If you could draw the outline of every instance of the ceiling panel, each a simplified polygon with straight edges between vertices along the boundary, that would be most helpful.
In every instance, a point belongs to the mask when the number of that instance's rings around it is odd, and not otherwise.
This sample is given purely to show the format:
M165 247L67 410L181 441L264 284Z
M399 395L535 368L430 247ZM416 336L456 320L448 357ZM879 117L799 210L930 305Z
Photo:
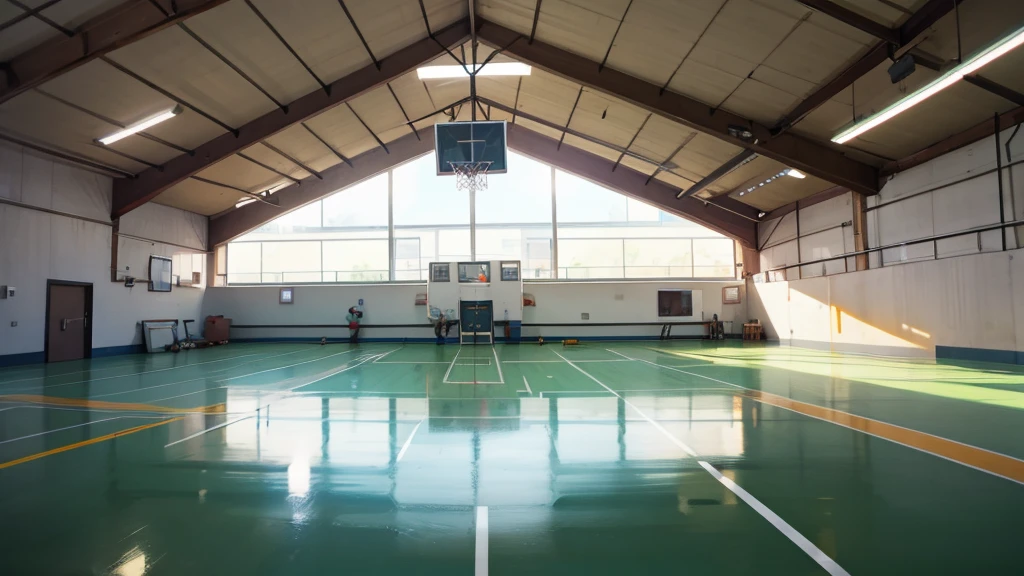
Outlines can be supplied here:
M549 73L534 68L531 75L523 78L519 100L519 110L563 126L569 120L569 116L580 89L580 85Z
M231 126L237 127L276 108L273 104L225 64L176 26L152 35L110 54L109 58L142 77Z
M518 117L516 120L516 125L526 128L553 139L557 140L561 137L562 132L522 117Z
M349 104L353 110L382 141L387 142L412 132L407 125L406 120L394 98L386 87L376 89L350 101Z
M414 42L427 37L427 31L418 2L406 0L392 0L354 1L350 0L345 3L355 22L374 55L379 60ZM438 31L468 13L468 3L462 0L432 1L428 15L432 31Z
M266 142L307 166L318 172L341 162L334 153L307 130L300 125L295 125L266 139ZM318 135L324 136L317 131Z
M572 117L569 127L604 141L624 148L628 145L650 114L646 111L620 100L589 89L584 89Z
M35 18L27 18L0 32L0 60L7 61L14 56L26 51L48 40L59 37L61 33ZM8 2L1 2L0 7L0 22L7 22L24 12Z
M306 124L322 138L337 150L347 157L350 158L378 146L376 142L366 129L361 125L349 109L345 106L337 106L307 121Z
M281 35L323 82L330 83L372 63L363 46L340 6L337 0L302 0L300 9L296 9L295 3L276 0L253 0L253 2ZM297 61L296 66L302 67Z
M37 142L63 149L79 156L135 173L145 169L146 165L124 158L94 144L93 139L109 134L110 126L106 123L81 113L34 92L26 92L0 105L0 128Z
M660 86L666 82L726 0L634 0L616 38L607 63L611 67Z
M572 146L586 151L614 162L619 158L620 152L582 138L567 133L563 142L563 146Z
M245 149L240 153L253 159L278 171L298 179L303 179L312 175L298 166L260 143L257 143Z
M961 81L848 143L856 147L891 158L902 158L941 140L950 135L958 133L986 120L991 120L996 112L1003 113L1016 106L994 95Z
M43 85L41 90L95 113L128 125L135 123L175 107L176 103L99 60L96 60L72 70ZM146 131L175 144L191 149L223 133L222 128L189 110L185 109L177 116Z
M895 27L901 24L914 12L928 0L888 0L884 2L877 0L832 0L834 3L891 28ZM900 10L895 6L903 7Z
M822 84L850 65L877 43L876 39L856 29L838 22L823 14L813 12L807 20L803 22L777 47L765 58L764 65L814 85Z
M424 85L418 78L415 71L397 78L389 84L410 119L416 119L431 113L436 110Z
M42 11L41 14L61 25L69 29L74 30L88 21L105 12L122 4L124 0L64 0ZM43 5L46 0L21 0L24 5L34 8Z
M260 192L268 189L279 183L287 181L278 174L260 167L236 155L232 155L202 170L198 176L214 181L231 185L245 189L251 192Z
M728 73L712 64L705 64L689 57L682 65L668 86L669 90L682 94L706 104L710 107L718 107L739 85L745 77Z
M631 150L645 157L658 162L666 161L681 144L696 137L696 132L688 128L657 115L653 115L634 140Z
M300 66L296 65L296 60L244 2L228 2L188 20L186 26L254 80L257 84L282 103L287 104L319 88L314 79Z
M205 183L194 179L189 178L175 185L162 193L153 200L156 203L165 205L208 216L212 216L235 206L238 201L247 196L239 192L223 187Z
M797 96L793 95L751 78L743 81L740 85L723 103L721 107L742 117L767 125L772 125L788 111L798 104L801 99Z
M777 0L770 2L763 0L730 0L722 9L690 55L694 61L718 68L735 76L746 77L782 42L808 11L792 0Z

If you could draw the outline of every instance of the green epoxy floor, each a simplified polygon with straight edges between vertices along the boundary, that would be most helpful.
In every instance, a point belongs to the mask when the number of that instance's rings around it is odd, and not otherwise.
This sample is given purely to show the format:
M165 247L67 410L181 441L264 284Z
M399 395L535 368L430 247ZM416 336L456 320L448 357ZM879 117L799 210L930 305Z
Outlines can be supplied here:
M1005 455L1010 467L1024 457L1024 372L1019 367L873 358L752 344L683 341L477 347L375 343L358 345L240 344L173 355L131 356L0 370L0 574L222 575L363 574L600 574L1008 574L1020 571L1017 545L1024 528L1024 484L759 399L750 390L917 431ZM91 443L117 432L154 424L158 425ZM477 519L486 506L486 532Z

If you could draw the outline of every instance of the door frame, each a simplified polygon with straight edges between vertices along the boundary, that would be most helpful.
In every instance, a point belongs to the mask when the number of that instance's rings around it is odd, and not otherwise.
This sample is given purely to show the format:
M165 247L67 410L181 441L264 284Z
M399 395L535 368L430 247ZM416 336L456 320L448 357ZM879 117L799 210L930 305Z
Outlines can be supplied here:
M92 330L95 320L93 313L93 283L48 279L46 291L46 305L44 335L44 363L50 363L50 344L49 340L50 324L50 317L51 287L55 285L60 286L64 286L85 287L85 302L87 318L89 319L89 324L85 332L85 338L84 347L85 353L84 358L92 358Z

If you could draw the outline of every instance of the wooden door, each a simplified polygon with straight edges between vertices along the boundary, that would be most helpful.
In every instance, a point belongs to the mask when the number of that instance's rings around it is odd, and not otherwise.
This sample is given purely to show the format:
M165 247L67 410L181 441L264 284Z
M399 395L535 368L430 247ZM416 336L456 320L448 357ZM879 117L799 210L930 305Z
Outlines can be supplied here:
M47 362L55 362L81 359L87 357L90 347L89 342L90 324L88 298L88 285L79 285L50 284L48 291L47 347Z

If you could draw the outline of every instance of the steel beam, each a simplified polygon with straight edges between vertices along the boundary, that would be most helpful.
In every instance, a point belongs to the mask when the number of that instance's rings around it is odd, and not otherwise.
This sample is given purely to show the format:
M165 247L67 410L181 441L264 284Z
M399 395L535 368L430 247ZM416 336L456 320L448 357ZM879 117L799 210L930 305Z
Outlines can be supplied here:
M768 128L724 110L715 110L700 102L670 91L661 92L660 87L612 69L598 70L597 63L572 53L538 41L530 44L524 41L512 42L519 33L481 19L479 34L481 40L493 46L509 46L505 51L517 59L658 114L744 148L750 148L758 153L815 176L869 194L877 193L877 170L873 167L848 158L839 151L800 136L785 134L773 137ZM751 137L746 139L734 135L737 129L750 131Z
M511 126L507 127L508 145L512 149L616 191L652 204L665 211L696 222L736 240L747 247L756 247L756 224L729 211L702 201L679 202L675 197L678 189L660 181L654 181L647 185L647 175L628 168L612 171L613 161L572 146L564 146L559 149L557 140L520 126Z
M975 86L992 94L1000 97L1018 106L1024 106L1024 94L984 77L977 74L964 76L963 80L970 84Z
M94 59L219 5L228 0L177 0L177 12L168 17L150 3L134 0L114 7L84 23L70 37L64 36L55 38L15 56L8 61L4 75L0 75L0 104L23 92Z
M691 197L714 183L741 165L755 158L757 154L749 150L744 150L717 168L699 182L679 193L680 198L689 196Z
M850 86L857 80L889 59L891 46L889 42L883 41L876 45L855 63L805 99L776 124L775 131L778 132L786 130L803 119L811 112ZM906 45L934 24L954 8L954 3L959 4L964 0L929 0L928 4L921 8L898 29L899 46Z
M292 126L378 87L432 60L444 52L432 39L422 39L380 60L381 70L371 64L330 84L330 94L323 90L318 89L288 104L289 111L287 115L276 109L238 128L238 135L224 134L198 147L194 156L179 156L166 163L163 172L150 169L142 172L131 182L118 180L114 187L113 214L118 217L147 202L179 182L234 153L242 150ZM464 19L436 33L434 37L447 46L461 44L469 35L468 21Z
M846 8L836 4L829 0L796 0L800 3L812 9L827 15L841 22L886 42L897 45L900 41L899 29L891 29L887 26Z
M389 169L394 166L413 159L432 150L434 145L432 139L417 140L411 133L392 142L390 146L390 154L377 147L350 159L351 165L338 164L322 171L323 180L305 180L301 186L294 185L281 189L273 195L280 202L280 207L273 207L257 203L252 203L228 212L221 216L211 219L209 226L210 245L214 246L227 242L260 226L266 222ZM386 58L381 65L386 67Z

